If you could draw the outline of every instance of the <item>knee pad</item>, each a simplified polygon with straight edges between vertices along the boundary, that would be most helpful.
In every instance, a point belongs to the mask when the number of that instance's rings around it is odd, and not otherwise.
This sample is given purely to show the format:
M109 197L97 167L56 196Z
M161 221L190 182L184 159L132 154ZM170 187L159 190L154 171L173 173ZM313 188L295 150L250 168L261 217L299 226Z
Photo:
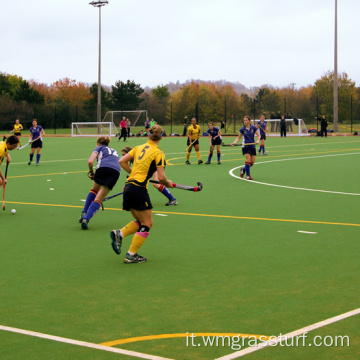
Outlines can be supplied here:
M150 230L150 228L148 226L144 225L140 225L140 228L138 232L142 233L147 232L151 231Z

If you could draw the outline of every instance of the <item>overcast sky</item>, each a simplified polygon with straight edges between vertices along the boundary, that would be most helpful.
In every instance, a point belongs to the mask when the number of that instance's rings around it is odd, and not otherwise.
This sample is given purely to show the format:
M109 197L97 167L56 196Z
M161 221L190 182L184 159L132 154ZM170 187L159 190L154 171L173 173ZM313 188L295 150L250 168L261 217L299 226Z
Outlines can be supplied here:
M334 0L150 0L109 0L109 4L102 8L102 84L113 85L115 81L131 79L144 86L152 86L190 79L215 80L223 79L244 84L248 87L269 84L280 87L295 83L297 87L312 84L328 70L332 70L334 61ZM49 84L61 78L67 77L88 83L97 82L98 50L98 10L83 0L52 0L44 1L14 0L1 0L0 41L0 72L19 75L26 79L32 79ZM339 71L346 71L352 80L360 87L360 67L359 26L360 0L338 0Z

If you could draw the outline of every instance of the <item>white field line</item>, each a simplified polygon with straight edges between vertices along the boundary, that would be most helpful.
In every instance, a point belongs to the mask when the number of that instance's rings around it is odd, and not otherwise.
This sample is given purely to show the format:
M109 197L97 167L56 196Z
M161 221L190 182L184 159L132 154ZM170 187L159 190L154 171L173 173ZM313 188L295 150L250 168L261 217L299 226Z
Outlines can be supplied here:
M74 345L105 351L115 353L121 354L143 359L154 360L172 360L170 359L146 354L122 349L118 348L115 348L97 344L65 338L36 332L10 327L0 325L0 330L31 336L59 342Z
M258 345L260 346L249 347L245 349L236 352L214 360L229 360L236 359L243 356L256 351L263 349L267 347L271 344L273 346L284 341L286 339L295 337L308 332L328 325L356 315L360 314L360 308L348 312L317 323L308 326L294 331L277 338L273 339L268 342L263 342Z
M268 183L252 180L248 182L264 185L283 188L299 190L315 192L327 193L345 195L356 196L360 196L360 193L351 193L334 191L330 191L318 189L312 189L282 185ZM308 157L294 158L290 158L273 160L256 163L254 165L265 164L275 162L289 161L298 160L304 160L315 158L334 157L338 156L359 155L360 151L356 153L338 154L325 155ZM232 177L237 178L244 181L249 181L244 178L240 178L240 176L234 175L234 171L244 166L239 166L230 170L229 173Z

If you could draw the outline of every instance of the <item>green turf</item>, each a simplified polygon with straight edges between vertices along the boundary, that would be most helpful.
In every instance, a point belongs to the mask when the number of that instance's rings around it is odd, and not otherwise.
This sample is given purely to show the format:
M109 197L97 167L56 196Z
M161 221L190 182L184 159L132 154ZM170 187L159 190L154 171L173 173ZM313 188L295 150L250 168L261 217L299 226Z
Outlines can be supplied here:
M167 176L174 182L193 185L202 180L204 187L203 192L195 193L172 189L180 205L168 208L164 205L167 200L151 186L149 190L154 207L155 216L151 234L139 253L149 258L146 264L123 265L123 255L116 256L110 245L109 230L123 226L131 219L130 213L121 212L122 196L105 203L105 212L100 211L91 221L88 231L82 231L77 221L91 184L86 176L87 160L95 146L95 138L45 138L40 166L28 165L28 148L10 153L13 160L9 168L6 211L0 214L2 255L0 263L0 324L78 340L96 343L147 335L206 332L269 335L283 334L358 308L359 240L360 224L358 213L360 196L299 190L275 187L239 180L229 175L230 170L244 164L241 148L222 147L222 164L198 165L196 157L191 158L192 165L185 166L185 139L165 138L160 143L168 161ZM269 155L256 158L259 163L251 169L254 180L264 183L337 192L359 193L360 140L356 138L332 137L323 139L315 138L271 138L266 142ZM0 331L1 359L97 359L127 359L131 357ZM265 349L246 356L251 359L356 359L360 357L359 316L355 316L309 333L309 338L318 335L348 335L352 342L350 348L320 347L279 347ZM131 342L117 347L175 359L212 359L234 352L230 347L186 347L186 338ZM201 145L203 161L207 156L208 140L203 138ZM112 193L121 191L126 177L123 173ZM128 146L140 144L144 139L129 139ZM113 141L112 146L120 151L123 142ZM126 251L131 239L125 238L123 251ZM317 234L301 234L299 230L317 232ZM16 216L9 213L13 207L17 210Z

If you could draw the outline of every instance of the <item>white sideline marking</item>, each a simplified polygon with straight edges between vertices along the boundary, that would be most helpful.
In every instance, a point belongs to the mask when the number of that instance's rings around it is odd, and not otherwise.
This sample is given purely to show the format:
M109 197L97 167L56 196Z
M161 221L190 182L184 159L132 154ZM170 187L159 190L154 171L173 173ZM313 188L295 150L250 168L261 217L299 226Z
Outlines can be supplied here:
M169 215L163 214L156 214L154 215L161 216L167 216Z
M156 356L117 348L81 341L60 337L27 330L10 327L0 325L0 330L31 336L64 343L95 349L110 352L122 354L139 358L153 360L172 360L170 359Z
M277 338L273 339L269 342L262 342L259 346L249 347L245 349L236 352L214 360L230 360L235 359L256 351L263 349L267 347L271 344L277 344L283 342L287 338L292 338L300 335L307 332L320 328L341 320L360 314L360 308L348 312L317 323L308 326L294 331Z
M296 232L299 232L297 233L311 234L317 234L317 232L303 231L300 230Z
M263 185L283 188L299 190L317 192L336 194L356 196L360 196L360 193L350 193L344 192L330 191L318 189L312 189L296 187L289 186L283 185L273 184L252 180L251 183L255 183ZM339 156L358 155L360 154L358 151L357 153L337 154L326 155L318 156L307 157L293 158L282 159L266 161L255 163L255 165L270 163L275 162L289 161L298 160L317 158L332 157ZM236 170L244 166L239 166L230 170L229 173L231 176L239 179L245 181L249 181L244 178L241 178L233 173Z

